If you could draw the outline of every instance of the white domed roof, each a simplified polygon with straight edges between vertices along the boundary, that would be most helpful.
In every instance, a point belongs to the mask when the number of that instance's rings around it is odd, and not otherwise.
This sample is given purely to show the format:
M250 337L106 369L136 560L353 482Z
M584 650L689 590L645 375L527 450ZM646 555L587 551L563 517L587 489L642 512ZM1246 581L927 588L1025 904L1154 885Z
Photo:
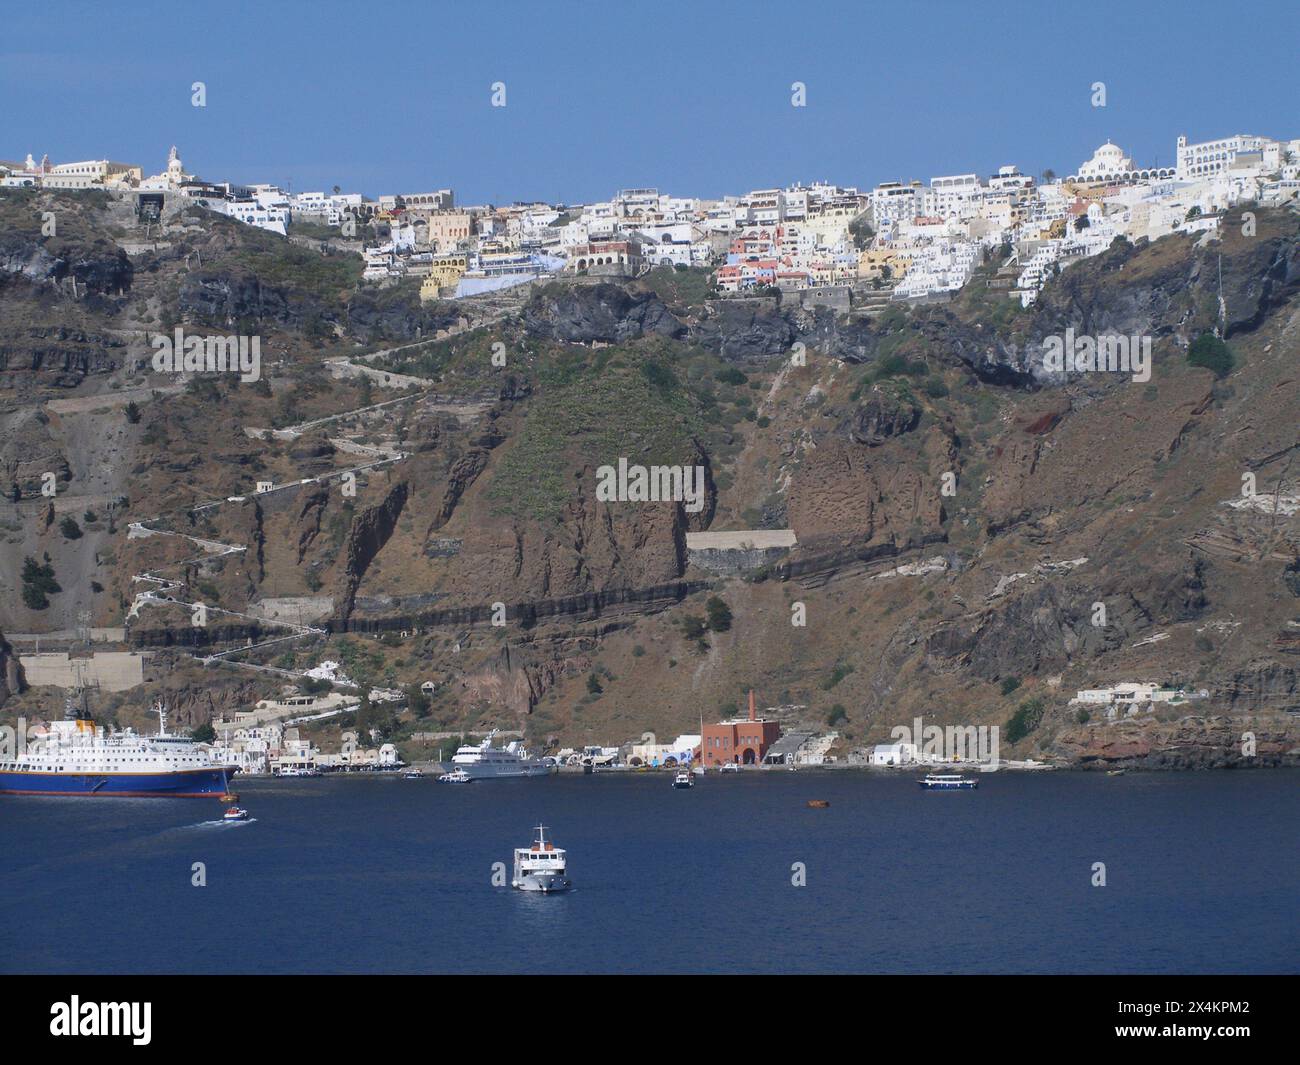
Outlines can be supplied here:
M1080 167L1079 176L1083 177L1113 174L1133 169L1133 163L1120 147L1108 141L1095 151L1091 159Z

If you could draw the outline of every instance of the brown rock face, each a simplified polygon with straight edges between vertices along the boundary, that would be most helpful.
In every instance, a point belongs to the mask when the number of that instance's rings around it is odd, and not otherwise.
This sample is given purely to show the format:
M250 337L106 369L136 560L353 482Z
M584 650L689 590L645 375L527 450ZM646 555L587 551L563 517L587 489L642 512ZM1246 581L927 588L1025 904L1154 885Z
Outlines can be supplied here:
M1150 717L1070 729L1056 738L1052 751L1070 759L1081 768L1107 768L1122 766L1143 769L1240 768L1269 767L1300 764L1300 725L1283 715L1247 717L1225 716L1188 717L1174 722L1163 722Z
M467 545L459 560L462 580L482 589L487 601L560 598L620 587L645 587L677 580L684 573L686 519L679 503L618 504L607 506L581 496L570 503L563 522L547 526L521 522L484 530L484 539Z
M18 659L11 646L0 632L0 706L4 703L10 695L20 693L25 686Z
M46 472L54 472L59 491L64 491L72 479L72 472L66 456L61 452L51 432L49 416L42 411L29 408L0 416L3 437L0 441L0 493L10 500L40 498Z
M911 533L937 530L943 521L942 472L955 471L955 452L950 438L942 428L934 427L922 437L920 462L915 449L899 441L877 436L877 444L869 445L832 436L807 455L791 482L787 511L791 526L801 542L827 536L854 537L870 542L885 539L903 540Z
M508 644L479 668L463 677L459 684L461 697L472 706L503 708L521 719L525 717L545 692L553 686L560 675L567 673L581 674L591 667L592 656L574 648L566 650L548 642L537 645L512 646Z
M887 440L911 431L918 424L921 412L919 408L907 400L874 386L870 395L854 412L849 428L849 436L852 441L872 447L878 447Z
M328 471L332 468L335 449L322 431L306 435L296 440L290 449L289 454L298 470L306 476L315 476Z
M366 508L358 513L349 530L345 546L345 564L342 576L344 584L339 600L341 617L346 618L350 615L356 593L369 566L392 534L408 496L409 486L405 479L394 484L380 504Z

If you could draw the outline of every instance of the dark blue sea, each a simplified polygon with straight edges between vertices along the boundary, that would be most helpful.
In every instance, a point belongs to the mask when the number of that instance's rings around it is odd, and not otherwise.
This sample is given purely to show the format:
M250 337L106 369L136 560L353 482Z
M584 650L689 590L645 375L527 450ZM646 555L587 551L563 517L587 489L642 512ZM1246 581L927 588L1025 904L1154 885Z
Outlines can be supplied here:
M759 772L707 777L691 791L674 791L666 774L567 776L455 786L387 777L239 781L241 802L256 820L238 826L215 823L222 805L210 800L0 798L0 971L121 973L488 972L823 972L1168 973L1300 971L1300 772L1285 770L1121 775L1058 773L985 775L977 792L923 793L913 776L842 771ZM568 853L573 892L545 898L491 886L491 865L528 843L540 818ZM207 887L191 886L194 862L205 863ZM1096 862L1105 862L1106 886L1092 886ZM792 886L794 862L806 868L806 886ZM829 799L828 809L807 808L808 799Z

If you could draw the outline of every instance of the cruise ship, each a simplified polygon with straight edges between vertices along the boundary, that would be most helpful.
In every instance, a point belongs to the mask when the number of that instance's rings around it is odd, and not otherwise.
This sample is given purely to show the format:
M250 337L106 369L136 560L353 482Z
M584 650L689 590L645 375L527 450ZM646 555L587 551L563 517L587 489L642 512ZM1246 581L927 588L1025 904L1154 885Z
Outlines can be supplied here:
M152 710L159 715L159 734L145 737L129 729L107 732L93 721L79 716L70 698L67 719L50 723L48 735L32 744L34 749L18 753L17 757L0 760L0 794L27 795L126 797L196 797L224 795L230 791L229 781L238 768L214 761L206 750L187 737L169 735L166 730L166 709L159 703Z
M538 758L530 754L520 741L513 741L503 748L493 746L493 740L498 730L493 730L479 746L468 745L460 747L452 759L454 770L460 770L473 779L544 776L554 770L555 762L550 758Z

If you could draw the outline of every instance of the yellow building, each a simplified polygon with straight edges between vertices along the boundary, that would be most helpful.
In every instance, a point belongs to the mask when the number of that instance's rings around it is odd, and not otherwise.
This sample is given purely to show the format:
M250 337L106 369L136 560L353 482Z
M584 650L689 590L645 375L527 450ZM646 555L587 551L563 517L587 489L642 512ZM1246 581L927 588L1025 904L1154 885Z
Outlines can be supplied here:
M430 265L429 274L421 284L420 299L426 301L438 299L444 290L454 288L460 278L466 271L468 264L467 254L454 252L434 256Z
M857 275L859 279L872 280L886 277L886 266L890 277L895 280L904 276L911 262L911 258L889 247L868 248L859 253Z

